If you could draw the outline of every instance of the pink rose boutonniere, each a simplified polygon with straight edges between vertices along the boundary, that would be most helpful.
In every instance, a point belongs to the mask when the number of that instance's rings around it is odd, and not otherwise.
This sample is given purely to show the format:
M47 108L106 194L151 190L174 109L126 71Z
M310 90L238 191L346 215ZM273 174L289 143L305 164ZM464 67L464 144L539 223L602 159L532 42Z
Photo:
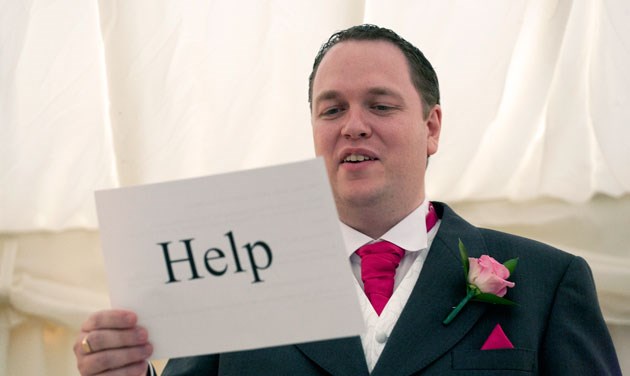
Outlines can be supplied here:
M447 326L470 300L494 304L511 305L517 304L507 299L503 298L507 293L507 289L515 286L514 282L506 280L515 270L518 260L517 258L509 260L502 264L498 262L493 258L487 255L483 255L478 258L468 257L466 248L460 238L459 243L460 254L467 282L466 285L467 292L466 296L452 311L442 323Z

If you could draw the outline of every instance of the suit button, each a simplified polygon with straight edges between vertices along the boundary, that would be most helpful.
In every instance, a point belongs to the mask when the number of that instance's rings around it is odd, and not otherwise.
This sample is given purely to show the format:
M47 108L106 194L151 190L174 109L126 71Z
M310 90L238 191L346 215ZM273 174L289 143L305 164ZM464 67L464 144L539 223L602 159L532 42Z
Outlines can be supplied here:
M377 342L381 344L385 343L388 339L388 335L384 332L380 331L376 333L375 338Z

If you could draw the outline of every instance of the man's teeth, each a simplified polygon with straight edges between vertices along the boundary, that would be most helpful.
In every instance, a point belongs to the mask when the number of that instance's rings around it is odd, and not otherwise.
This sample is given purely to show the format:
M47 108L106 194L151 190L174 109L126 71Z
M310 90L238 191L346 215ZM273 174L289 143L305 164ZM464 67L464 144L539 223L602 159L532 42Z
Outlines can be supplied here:
M374 160L374 158L371 158L367 156L355 154L352 154L348 156L342 161L347 162L360 162Z

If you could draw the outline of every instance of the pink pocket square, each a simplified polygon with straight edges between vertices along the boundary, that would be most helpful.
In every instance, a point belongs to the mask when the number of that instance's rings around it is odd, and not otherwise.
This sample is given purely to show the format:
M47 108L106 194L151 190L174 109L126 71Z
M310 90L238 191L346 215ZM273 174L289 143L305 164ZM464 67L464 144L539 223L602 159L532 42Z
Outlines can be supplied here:
M480 350L488 350L507 349L511 349L515 348L504 332L499 323L494 328L489 336L486 340Z

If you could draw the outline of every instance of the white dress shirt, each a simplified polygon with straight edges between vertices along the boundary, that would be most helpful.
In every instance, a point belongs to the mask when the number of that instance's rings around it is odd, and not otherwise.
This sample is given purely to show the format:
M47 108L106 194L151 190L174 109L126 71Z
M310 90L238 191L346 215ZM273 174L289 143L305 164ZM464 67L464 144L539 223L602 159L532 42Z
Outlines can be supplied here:
M426 228L426 216L428 212L428 202L426 199L422 204L387 232L379 239L374 239L346 225L341 222L342 233L353 272L356 278L360 304L367 330L361 337L362 344L369 370L371 372L379 358L419 276L430 246L439 226L439 220L428 234ZM393 294L379 317L363 291L363 283L361 277L361 258L354 253L360 246L380 240L386 240L404 249L405 253L396 271Z

